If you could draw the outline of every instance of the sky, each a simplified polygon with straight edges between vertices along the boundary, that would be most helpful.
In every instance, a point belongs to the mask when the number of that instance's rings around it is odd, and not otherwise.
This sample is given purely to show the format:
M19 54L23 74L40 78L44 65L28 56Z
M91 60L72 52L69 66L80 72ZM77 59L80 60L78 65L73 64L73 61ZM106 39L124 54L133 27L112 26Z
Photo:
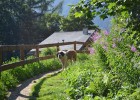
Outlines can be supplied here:
M102 20L97 16L98 17L94 17L96 18L92 21L96 24L94 25L100 26L98 27L104 30L108 30L109 32L110 28L110 24L111 26L110 22L111 18L108 18L104 20ZM70 9L70 6L69 5L75 4L79 2L81 0L64 0L63 8L62 15L67 16L68 13ZM55 2L53 3L57 4L62 0L55 0Z

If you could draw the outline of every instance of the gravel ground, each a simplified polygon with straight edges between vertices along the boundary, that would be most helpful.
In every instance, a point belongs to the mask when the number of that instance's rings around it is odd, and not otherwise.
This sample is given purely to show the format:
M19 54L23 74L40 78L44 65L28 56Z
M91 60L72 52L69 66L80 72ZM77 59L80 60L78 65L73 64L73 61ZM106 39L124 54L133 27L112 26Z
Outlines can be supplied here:
M7 97L8 97L8 100L27 100L31 98L34 98L30 96L31 91L31 87L40 79L45 77L49 75L53 75L58 73L62 71L60 70L56 70L58 71L55 71L43 74L39 75L25 81L19 85L18 85L16 89L10 91Z

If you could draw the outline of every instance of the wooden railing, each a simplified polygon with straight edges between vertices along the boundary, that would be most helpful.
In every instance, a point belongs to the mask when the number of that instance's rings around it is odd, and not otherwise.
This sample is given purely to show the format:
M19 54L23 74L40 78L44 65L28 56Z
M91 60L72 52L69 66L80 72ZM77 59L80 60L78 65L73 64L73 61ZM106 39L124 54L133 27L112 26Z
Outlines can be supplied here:
M65 45L69 45L73 44L74 46L74 50L76 50L76 44L80 44L85 45L87 44L85 42L81 42L75 41L74 42L70 42L58 43L49 44L35 45L1 45L0 48L0 72L10 69L20 66L24 66L23 65L35 62L42 60L51 59L51 58L55 58L55 55L49 55L42 57L39 56L39 49L41 48L56 47L57 51L59 50L59 46ZM9 51L13 51L14 50L20 50L20 61L9 64L3 64L2 57L3 52ZM35 58L28 60L25 59L25 56L24 51L27 50L32 50L30 49L35 49ZM83 51L77 50L78 53L84 52L88 53L88 51Z

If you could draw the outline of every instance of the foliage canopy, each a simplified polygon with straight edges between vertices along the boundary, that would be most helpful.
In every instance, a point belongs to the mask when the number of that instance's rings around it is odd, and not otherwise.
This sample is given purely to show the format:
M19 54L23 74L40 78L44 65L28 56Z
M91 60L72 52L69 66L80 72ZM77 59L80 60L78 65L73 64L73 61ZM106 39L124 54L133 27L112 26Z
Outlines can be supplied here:
M120 16L125 17L125 19L127 22L126 28L129 27L133 29L133 30L140 31L139 26L140 28L140 1L138 0L132 1L134 0L80 0L80 2L74 7L73 8L78 10L78 12L74 14L77 16L82 15L83 15L83 14L90 18L92 18L94 16L99 15L100 17L100 18L104 19L108 17L109 16ZM119 19L122 20L122 18Z

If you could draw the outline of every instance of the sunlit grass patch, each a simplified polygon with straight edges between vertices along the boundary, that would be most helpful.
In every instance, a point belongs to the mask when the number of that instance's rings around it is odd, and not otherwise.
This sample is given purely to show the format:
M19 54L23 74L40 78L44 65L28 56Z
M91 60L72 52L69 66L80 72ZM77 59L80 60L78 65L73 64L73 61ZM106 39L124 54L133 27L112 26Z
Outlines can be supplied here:
M66 100L66 95L65 91L64 91L66 87L64 83L65 81L63 80L65 80L63 76L60 74L59 74L55 76L50 77L52 78L47 77L42 79L33 87L33 91L32 96L33 96L38 100Z

